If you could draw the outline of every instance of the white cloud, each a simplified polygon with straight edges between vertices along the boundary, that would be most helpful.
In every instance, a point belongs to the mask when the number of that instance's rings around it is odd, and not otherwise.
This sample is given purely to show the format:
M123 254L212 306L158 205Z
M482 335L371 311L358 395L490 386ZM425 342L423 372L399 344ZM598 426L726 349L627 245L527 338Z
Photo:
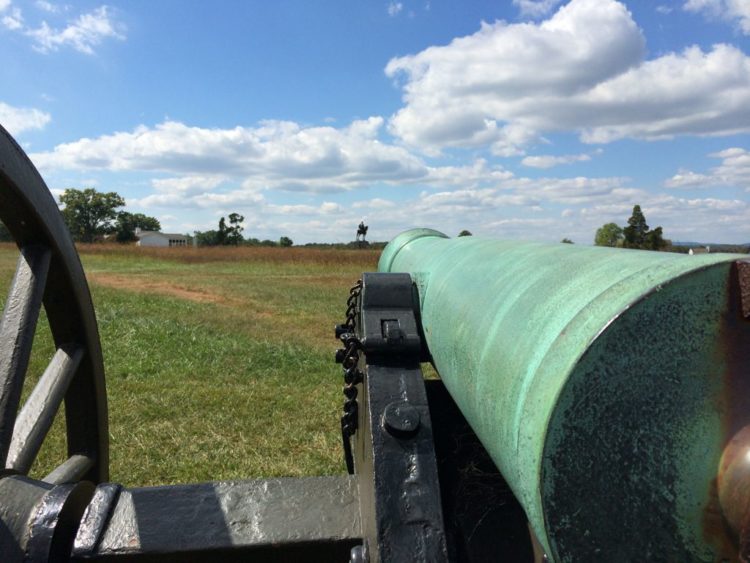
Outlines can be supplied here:
M24 33L33 39L35 49L43 53L47 53L58 50L62 47L69 46L80 52L87 54L93 54L95 49L104 39L111 38L125 40L124 25L114 20L108 6L101 6L93 11L81 15L62 29L51 28L45 20L38 28L24 30Z
M712 178L708 175L700 174L687 170L681 170L671 178L665 181L664 186L670 188L702 188L708 186L712 183Z
M750 151L742 148L734 147L718 152L708 156L722 160L720 165L712 169L707 174L694 172L689 170L681 170L671 178L665 181L664 185L668 188L704 188L720 186L738 187L750 192Z
M656 8L657 13L664 15L666 15L670 14L673 10L673 8L669 6L663 5L658 5Z
M490 185L497 185L513 177L512 173L497 165L490 167L485 159L477 159L471 165L457 166L443 166L430 168L427 183L434 186L472 188Z
M453 192L423 192L413 200L392 202L388 206L368 205L371 200L364 200L354 207L361 213L366 212L372 240L386 240L407 228L418 226L434 227L452 236L467 228L477 235L505 238L558 241L563 237L571 238L578 243L591 244L597 228L608 221L623 225L632 212L633 205L640 204L650 225L663 227L665 236L674 240L704 240L708 242L747 242L750 236L750 205L747 201L709 198L682 198L669 195L652 194L642 189L626 187L623 180L584 178L573 181L551 178L545 180L546 190L535 192L528 189L536 182L519 178L514 188L509 184L494 189L460 190ZM349 223L343 222L327 227L319 224L315 229L331 238L342 237L339 233L352 233L358 219L354 216ZM562 210L554 204L559 201L570 202ZM286 221L291 229L295 223L289 216Z
M158 179L154 179L150 182L157 192L168 193L178 193L183 196L206 192L214 189L227 179L224 176L218 175L212 176L188 176Z
M16 108L0 101L0 124L4 127L13 135L17 135L25 131L35 129L42 129L52 119L49 114L37 109L31 108Z
M750 35L750 3L746 0L687 0L682 7L687 11L697 13L701 13L710 19L718 19L734 23L745 35Z
M11 4L11 0L0 0L0 12L2 12L6 10Z
M10 11L10 13L2 17L1 21L4 27L9 30L13 31L21 29L23 26L23 18L20 9L14 6Z
M372 198L374 199L355 202L352 205L353 208L358 209L368 208L371 209L390 209L396 207L397 205L395 202L381 198Z
M547 132L576 131L586 143L606 143L622 138L659 139L682 135L722 135L750 131L750 58L734 46L718 45L705 52L697 47L645 61L645 39L625 6L614 0L573 0L541 23L485 24L473 35L456 39L446 46L431 47L415 55L393 58L386 67L386 75L403 78L404 106L390 119L389 130L409 145L432 155L447 147L490 147L496 155L505 156L524 153L525 146Z
M226 177L242 182L243 189L252 190L271 188L299 191L338 191L352 189L365 184L426 181L432 172L421 160L403 148L383 143L377 137L384 123L381 117L373 117L366 120L355 121L343 129L326 126L305 128L293 122L266 121L254 128L208 129L193 127L177 122L165 122L153 128L141 126L130 132L120 132L93 139L84 138L74 142L60 145L50 152L32 154L31 158L40 168L126 171L131 170L176 174L183 178L154 181L154 187L185 191L206 182L207 178Z
M607 177L594 178L586 177L577 177L573 178L544 178L536 179L520 178L509 183L508 187L512 187L539 202L549 202L567 205L588 204L602 200L610 202L629 201L641 195L641 192L625 187L627 183L627 178Z
M583 154L567 155L540 155L528 156L522 159L521 164L525 166L530 167L546 169L565 164L571 164L577 162L585 162L591 160L591 154L587 153L581 153Z
M244 190L234 190L223 193L204 192L195 194L187 194L178 191L172 192L161 192L140 198L128 199L128 204L146 209L152 208L173 209L207 209L255 207L265 201L262 195Z
M544 16L549 14L562 0L513 0L513 4L519 7L520 13L521 16L535 18Z
M387 11L389 16L394 17L400 13L403 9L403 5L401 2L397 2L391 1L387 7Z
M41 10L50 13L59 13L60 7L45 0L36 0L35 5Z

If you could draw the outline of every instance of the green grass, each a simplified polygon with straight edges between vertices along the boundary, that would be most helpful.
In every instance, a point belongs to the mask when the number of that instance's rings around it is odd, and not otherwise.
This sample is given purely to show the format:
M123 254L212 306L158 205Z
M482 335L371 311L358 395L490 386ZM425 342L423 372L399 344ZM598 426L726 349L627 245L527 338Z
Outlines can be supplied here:
M378 252L326 251L291 249L217 249L177 251L172 254L133 248L85 247L81 249L83 265L89 277L104 354L109 406L111 480L130 486L269 476L292 476L339 473L343 471L338 424L342 403L340 368L333 363L333 324L341 321L349 288L362 272L375 270ZM63 426L58 420L32 472L41 475L65 458ZM46 323L39 323L27 387L39 376L53 352ZM0 288L7 288L16 264L17 252L9 246L0 246ZM0 302L7 291L0 289Z

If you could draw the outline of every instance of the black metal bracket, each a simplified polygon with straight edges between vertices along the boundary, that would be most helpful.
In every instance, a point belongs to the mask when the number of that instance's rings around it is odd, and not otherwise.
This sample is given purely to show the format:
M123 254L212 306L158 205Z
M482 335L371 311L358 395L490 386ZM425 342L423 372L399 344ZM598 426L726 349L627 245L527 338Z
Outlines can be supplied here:
M355 445L355 469L359 477L362 528L365 544L356 555L376 561L414 561L437 562L448 560L440 491L430 415L420 361L424 353L415 313L416 296L412 281L408 274L365 273L363 277L358 335L362 345L360 368L364 375L361 385L358 428Z

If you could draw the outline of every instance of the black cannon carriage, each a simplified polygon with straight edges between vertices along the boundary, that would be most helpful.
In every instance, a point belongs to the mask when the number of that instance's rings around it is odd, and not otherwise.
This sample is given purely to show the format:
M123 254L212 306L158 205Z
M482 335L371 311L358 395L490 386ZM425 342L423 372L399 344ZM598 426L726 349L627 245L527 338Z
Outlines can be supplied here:
M750 264L738 255L687 257L632 251L489 241L471 237L453 238L422 228L399 235L384 251L377 273L365 273L351 290L344 322L335 328L341 347L336 356L344 371L342 442L348 475L221 482L130 489L108 481L107 405L102 357L92 303L76 251L51 194L24 153L5 131L0 130L0 217L21 250L0 327L0 561L118 561L683 561L748 560L750 549L750 482L746 476L750 445ZM20 397L36 324L44 306L57 352L22 408ZM27 476L59 407L64 404L68 458L41 480ZM421 363L433 362L442 379L423 379Z

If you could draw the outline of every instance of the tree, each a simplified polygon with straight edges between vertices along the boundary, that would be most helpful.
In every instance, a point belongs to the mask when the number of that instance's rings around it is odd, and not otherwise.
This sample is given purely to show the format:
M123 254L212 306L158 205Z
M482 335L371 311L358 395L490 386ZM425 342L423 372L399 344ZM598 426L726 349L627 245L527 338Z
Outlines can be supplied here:
M195 241L198 246L215 246L219 244L219 232L215 230L203 231L195 231L194 234Z
M623 229L624 241L623 245L627 248L646 248L646 239L649 227L639 205L635 205L631 216L628 220L628 226Z
M663 238L662 226L650 230L645 217L639 205L635 205L631 216L628 220L628 226L623 229L614 223L604 224L595 234L595 244L599 246L621 246L628 248L651 250L663 250L670 246L670 242Z
M220 219L218 227L219 227L216 235L216 240L215 245L223 245L227 244L227 239L228 229L226 225L226 221L223 215Z
M227 228L226 240L225 244L239 245L244 239L242 235L243 228L241 224L244 220L244 216L237 213L231 213L229 216L229 221L231 226Z
M237 245L245 241L242 235L243 228L241 224L245 219L242 215L232 212L229 216L229 226L227 226L226 218L221 216L217 230L211 230L203 232L195 231L195 235L196 243L200 246Z
M131 213L122 211L117 214L117 221L115 225L116 235L117 242L128 242L136 240L136 229L140 229L146 231L160 231L161 227L160 223L156 218L147 216L140 213Z
M113 221L117 218L116 208L124 206L126 202L121 196L114 192L103 193L91 188L80 190L70 188L65 190L63 194L59 196L60 203L65 205L62 214L74 240L85 242L91 242L97 237L114 231Z
M648 232L647 231L645 245L643 248L649 250L654 250L658 251L670 246L670 242L663 239L662 227L658 227Z
M668 242L664 240L662 228L660 226L650 230L648 225L639 205L635 205L631 216L628 220L628 226L623 230L625 247L648 250L662 250L668 246Z
M472 234L470 231L466 230L462 230L458 235L458 237L468 236L472 236Z
M563 238L561 241L561 243L571 244L575 244L574 243L571 239L567 238Z
M281 236L279 241L279 245L282 247L290 247L294 244L291 238L285 236Z
M608 223L599 228L596 232L595 237L595 245L600 246L616 247L620 245L623 238L623 229L614 223Z

